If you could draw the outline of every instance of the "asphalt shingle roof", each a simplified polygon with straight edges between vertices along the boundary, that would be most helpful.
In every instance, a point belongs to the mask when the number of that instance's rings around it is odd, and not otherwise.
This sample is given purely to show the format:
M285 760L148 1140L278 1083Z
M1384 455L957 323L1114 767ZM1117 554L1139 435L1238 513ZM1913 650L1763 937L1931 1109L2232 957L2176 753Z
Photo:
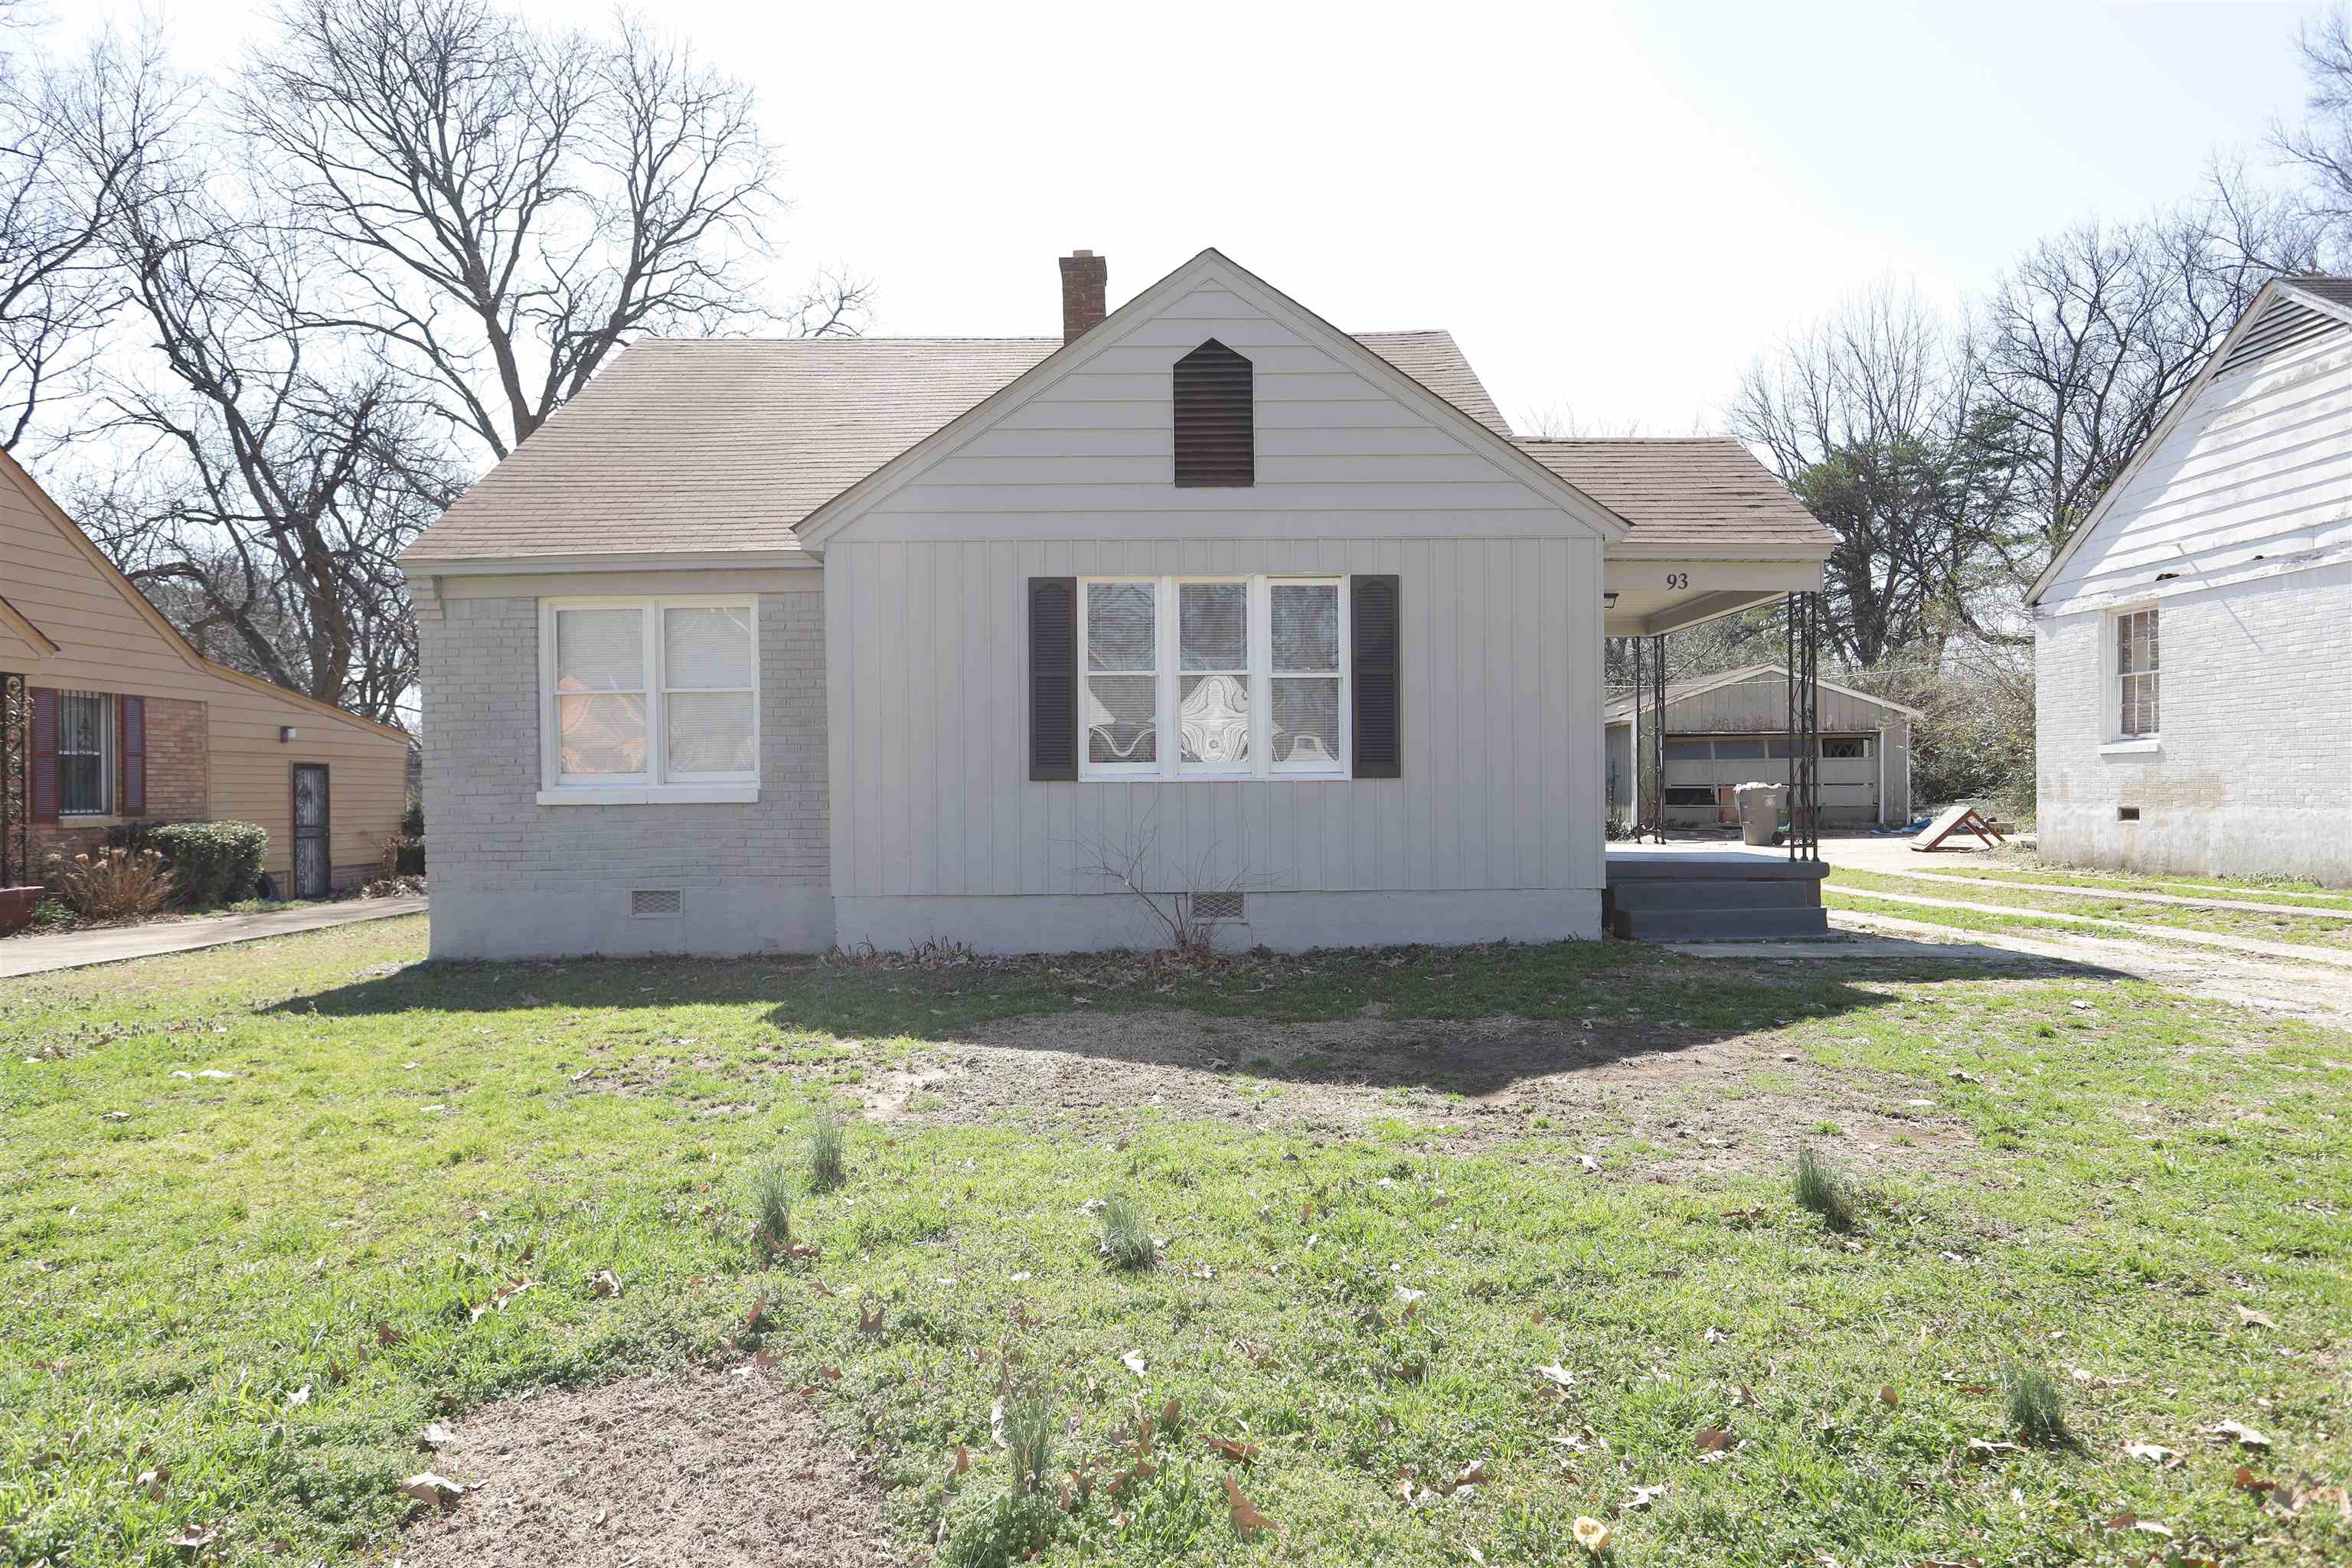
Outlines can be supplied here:
M1548 468L1632 525L1632 532L1618 549L1677 549L1702 559L1710 547L1825 556L1832 540L1827 530L1737 438L1702 437L1519 438L1515 444Z
M792 529L819 506L1010 383L1062 345L1059 337L642 340L629 348L583 392L474 486L409 548L410 556L433 563L634 552L716 553L797 548ZM1356 341L1507 438L1508 425L1447 331L1360 333Z

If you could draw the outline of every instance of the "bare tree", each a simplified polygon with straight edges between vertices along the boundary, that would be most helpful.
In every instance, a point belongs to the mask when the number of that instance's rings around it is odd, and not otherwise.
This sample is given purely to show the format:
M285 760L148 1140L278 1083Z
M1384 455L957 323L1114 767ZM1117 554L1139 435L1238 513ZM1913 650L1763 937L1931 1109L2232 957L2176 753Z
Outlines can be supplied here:
M160 151L186 110L185 92L166 69L156 37L129 43L110 33L100 35L78 59L24 72L9 58L0 83L0 446L15 451L27 438L59 387L88 368L100 348L100 330L121 297L110 275L104 235L131 205L161 190ZM16 25L17 6L0 9L0 26Z
M1825 575L1832 651L1847 666L1869 668L1915 646L1937 644L1954 629L1971 566L2001 522L2007 501L2005 472L1979 439L1970 404L1978 370L1961 341L1918 296L1885 285L1849 300L1832 317L1750 367L1729 410L1733 431L1765 453L1785 483L1835 536Z
M2004 537L2011 576L2029 582L2085 517L2271 275L2313 266L2315 230L2284 203L2259 195L2231 170L2216 168L2208 196L2197 205L2127 226L2090 219L2032 247L2001 279L1978 316L1974 338L1982 366L1977 404L1987 430L1999 427L2017 465L2019 527Z
M247 65L236 109L243 132L266 152L294 227L323 244L345 272L347 299L304 323L374 336L392 364L419 378L446 418L501 458L587 384L612 353L639 333L711 333L779 319L803 334L854 332L865 316L869 286L838 274L820 278L796 300L772 310L759 287L773 214L774 154L755 124L751 89L625 17L613 38L540 31L479 0L285 0L271 37Z
M463 489L457 463L421 404L362 342L355 352L304 330L311 282L299 236L256 223L200 190L139 205L109 233L131 310L161 363L154 371L114 373L105 398L110 428L129 450L123 472L80 498L85 521L136 583L153 593L183 628L234 666L372 717L395 722L416 673L413 616L396 562L399 550Z

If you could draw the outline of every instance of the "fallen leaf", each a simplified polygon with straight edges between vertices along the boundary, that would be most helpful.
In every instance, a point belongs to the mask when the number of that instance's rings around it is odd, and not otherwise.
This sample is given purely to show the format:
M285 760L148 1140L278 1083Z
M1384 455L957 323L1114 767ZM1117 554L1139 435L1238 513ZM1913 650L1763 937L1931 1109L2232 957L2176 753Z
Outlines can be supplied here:
M1273 1530L1280 1534L1281 1527L1273 1521L1261 1513L1242 1491L1234 1479L1227 1474L1223 1482L1232 1524L1235 1531L1245 1539L1260 1531Z
M1654 1500L1668 1489L1664 1484L1654 1486L1635 1486L1633 1497L1622 1506L1629 1510L1645 1510Z
M399 1489L402 1493L420 1502L445 1509L452 1507L470 1488L431 1472L422 1472L409 1478Z
M1730 1445L1730 1435L1723 1429L1710 1428L1702 1429L1697 1435L1696 1441L1699 1449L1712 1453L1723 1453Z
M193 1552L199 1551L210 1544L216 1539L216 1531L207 1527L190 1525L171 1540L171 1544L183 1550Z
M1163 1430L1172 1433L1179 1430L1182 1424L1182 1411L1180 1398L1172 1397L1167 1401L1160 1414L1160 1426Z
M959 1442L956 1447L950 1473L959 1476L968 1473L971 1467L969 1452L965 1444Z
M1258 1451L1255 1446L1236 1440L1212 1435L1208 1440L1211 1447L1228 1461L1248 1467L1253 1465Z
M2129 1457L2153 1463L2164 1468L2175 1468L2182 1462L2182 1456L2177 1451L2155 1443L2134 1443L2127 1446L2126 1452Z
M1147 1368L1146 1359L1139 1350L1130 1350L1119 1358L1122 1364L1139 1377L1145 1375Z
M1732 1404L1737 1406L1754 1406L1757 1402L1751 1388L1744 1384L1734 1384L1732 1394Z
M1396 1300L1407 1304L1414 1303L1425 1298L1428 1293L1424 1290L1412 1289L1400 1284L1393 1289Z
M589 1283L590 1295L597 1297L617 1297L622 1291L622 1283L616 1273L610 1269L604 1269L593 1276Z
M1455 1487L1463 1487L1486 1484L1487 1478L1485 1461L1481 1459L1473 1462L1464 1468L1455 1479Z
M1588 1173L1599 1173L1601 1168L1600 1163L1594 1157L1585 1153L1580 1153L1578 1157L1581 1169Z
M878 1334L883 1327L884 1310L880 1304L875 1305L870 1315L861 1302L859 1309L858 1332L869 1336Z
M1573 1521L1572 1532L1577 1543L1590 1553L1597 1556L1608 1549L1612 1533L1609 1526L1588 1516L1579 1516Z
M2234 1470L2232 1485L2235 1489L2259 1494L2273 1490L2277 1485L2275 1481L2256 1477L2247 1466L2240 1465Z
M1900 1402L1899 1394L1893 1385L1885 1385L1879 1392L1879 1400L1890 1408L1898 1406Z
M2235 1307L2241 1326L2256 1326L2271 1329L2277 1328L2275 1321L2262 1312L2240 1304Z
M2204 1430L2210 1435L2222 1436L2234 1441L2241 1446L2252 1448L2266 1448L2271 1446L2269 1438L2259 1431L2234 1420L2226 1420Z
M310 1399L311 1388L310 1384L304 1384L289 1394L286 1402L289 1408L299 1408L308 1405Z
M1574 1379L1572 1373L1561 1365L1556 1363L1549 1365L1539 1365L1535 1368L1538 1373L1556 1384L1564 1388L1573 1386Z
M455 1433L440 1422L429 1423L422 1431L419 1439L421 1446L436 1450L455 1441Z
M1979 1460L1986 1460L2005 1453L2022 1452L2021 1446L2012 1442L1969 1438L1967 1445L1969 1458Z

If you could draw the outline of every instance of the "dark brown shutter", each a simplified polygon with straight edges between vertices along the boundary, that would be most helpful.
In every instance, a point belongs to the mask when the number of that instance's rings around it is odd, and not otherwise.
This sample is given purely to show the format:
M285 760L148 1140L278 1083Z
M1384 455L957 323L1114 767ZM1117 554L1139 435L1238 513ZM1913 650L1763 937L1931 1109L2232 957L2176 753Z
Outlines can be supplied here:
M1248 487L1254 485L1254 367L1249 360L1212 338L1175 363L1173 386L1174 483L1179 487Z
M119 755L121 760L120 816L141 816L146 811L146 764L143 698L127 695L118 700L120 734Z
M35 688L31 690L32 725L30 785L32 820L50 824L58 821L59 801L58 694L54 689Z
M1030 724L1030 779L1034 781L1070 781L1077 778L1077 602L1074 577L1040 577L1028 579Z
M1349 578L1351 616L1351 684L1353 694L1353 773L1357 778L1396 778L1402 774L1399 580L1396 574L1360 574Z

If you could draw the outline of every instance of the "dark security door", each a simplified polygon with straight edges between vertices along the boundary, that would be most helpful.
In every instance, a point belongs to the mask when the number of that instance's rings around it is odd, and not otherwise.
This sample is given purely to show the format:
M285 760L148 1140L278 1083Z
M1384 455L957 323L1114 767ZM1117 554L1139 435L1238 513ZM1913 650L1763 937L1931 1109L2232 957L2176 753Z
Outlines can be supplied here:
M331 871L329 850L330 810L329 768L323 764L295 764L293 768L292 800L293 840L293 897L305 899L324 898L331 892Z

